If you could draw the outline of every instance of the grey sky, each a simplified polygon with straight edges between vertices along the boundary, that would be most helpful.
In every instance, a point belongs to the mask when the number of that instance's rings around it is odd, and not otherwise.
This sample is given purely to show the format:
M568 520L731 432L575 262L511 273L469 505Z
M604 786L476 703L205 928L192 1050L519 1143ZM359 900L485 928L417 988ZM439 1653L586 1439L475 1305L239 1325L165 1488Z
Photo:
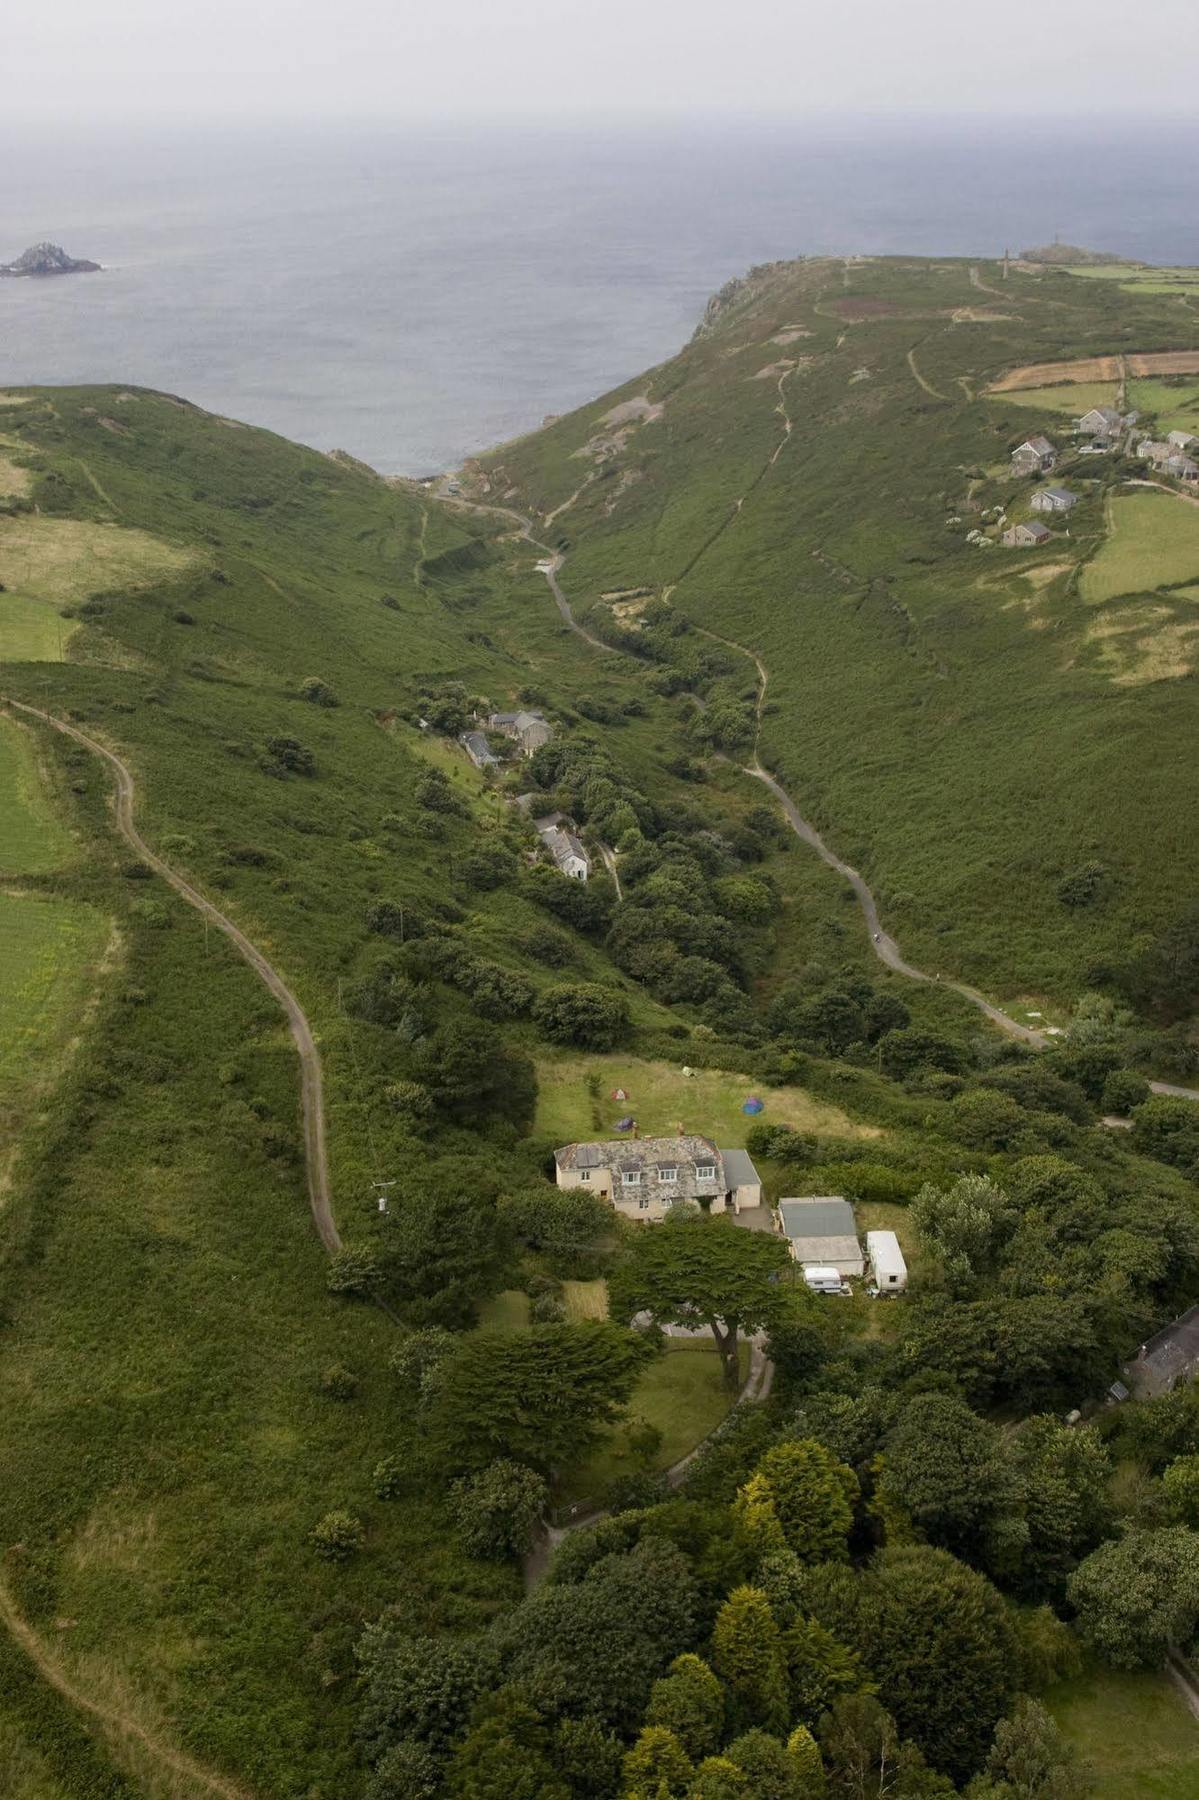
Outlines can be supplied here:
M5 114L56 124L94 119L318 118L456 119L470 116L672 116L700 112L789 116L866 111L926 115L980 112L1001 117L1043 109L1052 117L1113 112L1124 117L1193 112L1199 65L1199 7L1186 0L1022 0L729 0L47 0L6 9L3 50Z

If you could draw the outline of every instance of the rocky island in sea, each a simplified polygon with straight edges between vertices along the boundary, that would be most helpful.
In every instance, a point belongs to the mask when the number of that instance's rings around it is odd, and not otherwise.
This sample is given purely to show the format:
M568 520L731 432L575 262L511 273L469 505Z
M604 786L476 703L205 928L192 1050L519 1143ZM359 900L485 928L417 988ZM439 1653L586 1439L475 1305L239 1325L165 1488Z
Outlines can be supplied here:
M0 277L45 277L99 271L102 266L94 261L72 258L60 246L45 241L27 248L14 262L0 264Z

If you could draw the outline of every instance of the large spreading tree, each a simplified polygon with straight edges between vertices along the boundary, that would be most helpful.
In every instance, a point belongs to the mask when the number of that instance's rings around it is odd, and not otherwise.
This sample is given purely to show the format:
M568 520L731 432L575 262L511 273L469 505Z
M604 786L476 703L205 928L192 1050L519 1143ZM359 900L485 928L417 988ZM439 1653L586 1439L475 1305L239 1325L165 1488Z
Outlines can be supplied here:
M739 1384L739 1345L742 1334L764 1329L781 1317L787 1303L777 1280L790 1261L786 1246L776 1235L741 1229L729 1219L691 1211L637 1231L614 1270L609 1285L611 1315L627 1320L646 1312L658 1325L705 1326L711 1331L721 1358L725 1384L733 1392Z
M503 1458L550 1474L583 1458L619 1412L655 1348L646 1338L606 1321L538 1325L519 1333L479 1332L464 1338L455 1352L440 1364L428 1417L430 1441L443 1468L468 1472L481 1469Z

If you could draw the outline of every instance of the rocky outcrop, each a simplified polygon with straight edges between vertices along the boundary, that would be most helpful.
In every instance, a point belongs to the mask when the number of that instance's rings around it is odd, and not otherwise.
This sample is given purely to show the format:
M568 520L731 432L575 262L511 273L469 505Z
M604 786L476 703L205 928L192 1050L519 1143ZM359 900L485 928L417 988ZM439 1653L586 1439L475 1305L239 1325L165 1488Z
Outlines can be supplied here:
M1127 260L1113 253L1089 250L1078 246L1056 242L1051 245L1020 251L1020 261L1048 265L1073 265L1077 266L1118 264Z
M709 299L703 316L693 335L693 342L709 333L725 321L728 316L758 295L766 285L782 271L792 268L795 264L785 261L776 261L754 266L746 275L732 278Z
M47 242L41 242L28 248L13 262L0 265L0 277L25 277L36 278L99 271L102 266L94 261L72 258L60 246Z

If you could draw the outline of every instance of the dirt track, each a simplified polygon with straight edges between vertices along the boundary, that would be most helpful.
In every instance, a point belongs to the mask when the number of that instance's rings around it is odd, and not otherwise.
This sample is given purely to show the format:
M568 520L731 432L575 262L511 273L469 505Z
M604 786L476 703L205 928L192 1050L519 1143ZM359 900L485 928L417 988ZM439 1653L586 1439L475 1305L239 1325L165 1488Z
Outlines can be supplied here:
M299 1003L277 970L238 927L149 847L138 831L134 819L135 786L129 769L112 751L77 728L39 709L11 699L7 704L76 741L107 764L116 778L115 817L118 832L143 861L211 924L226 935L285 1011L299 1057L306 1168L312 1216L322 1242L330 1255L340 1248L340 1237L331 1211L321 1065L312 1029Z
M0 1620L37 1669L44 1681L73 1707L97 1722L107 1735L117 1742L131 1739L169 1772L172 1793L178 1793L177 1781L184 1780L199 1794L217 1796L219 1800L254 1800L249 1790L204 1768L200 1763L151 1733L135 1719L92 1700L70 1681L60 1664L18 1610L5 1577L0 1574Z
M761 765L756 750L744 772L766 785L777 799L793 831L851 885L867 923L872 950L885 965L907 979L942 986L965 999L1008 1036L1041 1050L1053 1041L1046 1033L1014 1019L970 984L926 973L905 959L896 941L883 929L874 896L862 875L835 855L812 824L804 818L780 782ZM596 638L577 622L557 577L566 559L560 552L547 551L547 564L541 568L560 612L573 631L594 647L611 655L613 647ZM682 572L687 574L709 547L739 516L745 500L777 460L792 431L780 380L778 411L784 420L783 438L762 471ZM757 724L760 730L769 672L761 657L748 647L697 626L702 634L751 659L758 673ZM450 499L464 510L497 515L520 523L524 537L538 548L548 549L534 538L532 522L512 509L460 499ZM1149 1082L1153 1092L1199 1101L1199 1090L1161 1082ZM1117 379L1119 359L1112 358L1113 379ZM1129 357L1130 368L1145 358ZM925 386L913 362L912 373ZM1199 370L1198 351L1193 360Z

